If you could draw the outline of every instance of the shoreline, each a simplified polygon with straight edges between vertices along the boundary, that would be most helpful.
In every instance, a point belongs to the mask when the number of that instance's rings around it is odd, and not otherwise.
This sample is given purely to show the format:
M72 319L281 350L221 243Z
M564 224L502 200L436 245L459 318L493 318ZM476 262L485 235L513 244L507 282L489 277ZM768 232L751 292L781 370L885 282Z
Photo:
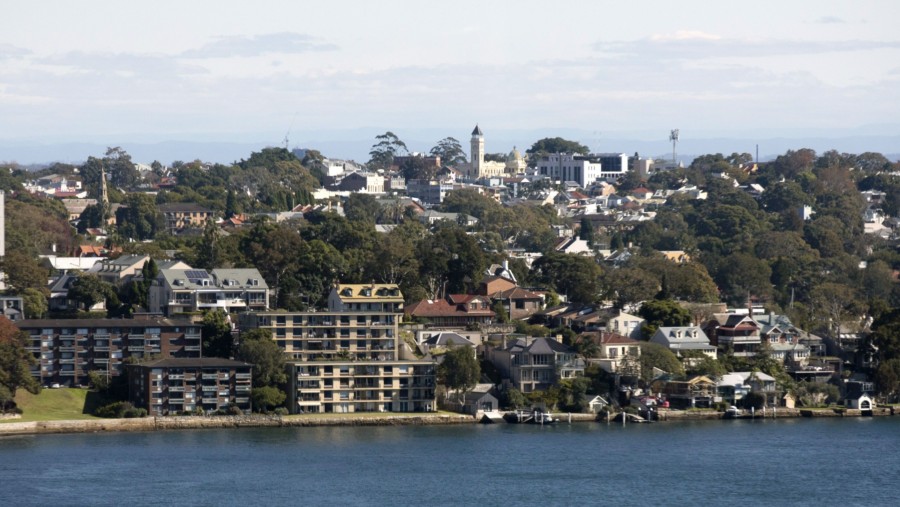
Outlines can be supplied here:
M481 418L465 414L395 414L375 415L367 413L356 416L335 414L331 416L309 415L190 416L152 417L124 419L61 420L51 421L8 422L0 424L0 437L28 435L78 433L170 431L174 430L279 427L327 427L452 425L480 423ZM896 415L894 407L879 407L867 414L855 409L783 409L729 417L724 412L704 411L675 411L663 409L659 411L659 419L653 422L671 422L738 419L744 420L759 419L792 419L801 418L885 416ZM595 414L563 413L552 413L559 423L609 422Z

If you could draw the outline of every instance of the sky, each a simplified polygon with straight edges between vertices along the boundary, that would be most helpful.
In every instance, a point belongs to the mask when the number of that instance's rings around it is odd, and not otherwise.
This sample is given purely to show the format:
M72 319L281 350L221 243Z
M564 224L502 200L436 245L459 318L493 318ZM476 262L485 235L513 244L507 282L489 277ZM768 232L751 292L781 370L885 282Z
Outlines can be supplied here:
M667 137L670 130L679 127L682 137L751 136L798 136L802 133L900 134L900 1L637 1L363 1L295 2L218 0L133 2L84 0L80 1L5 2L0 19L0 143L34 143L206 141L282 143L286 135L291 145L337 138L346 131L391 131L416 138L453 136L465 142L476 122L487 132L579 130L589 137Z

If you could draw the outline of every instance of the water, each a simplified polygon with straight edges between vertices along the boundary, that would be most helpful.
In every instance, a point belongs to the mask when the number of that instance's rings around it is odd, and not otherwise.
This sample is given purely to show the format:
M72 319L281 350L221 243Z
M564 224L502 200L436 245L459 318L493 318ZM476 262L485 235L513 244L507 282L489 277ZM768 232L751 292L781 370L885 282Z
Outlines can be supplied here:
M136 433L49 435L0 438L0 505L317 505L702 505L896 505L900 465L899 418L854 418L850 419L787 419L775 421L719 421L620 426L591 423L561 424L554 427L523 425L206 430Z

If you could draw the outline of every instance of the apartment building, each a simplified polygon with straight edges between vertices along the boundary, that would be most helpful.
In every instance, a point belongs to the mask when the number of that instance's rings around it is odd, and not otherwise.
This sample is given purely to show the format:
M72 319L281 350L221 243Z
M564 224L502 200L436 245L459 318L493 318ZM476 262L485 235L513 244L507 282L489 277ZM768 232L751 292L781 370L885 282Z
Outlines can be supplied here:
M257 269L214 269L210 271L194 269L161 269L151 285L149 293L149 311L171 316L186 312L193 312L212 309L221 309L229 313L250 310L267 310L269 306L269 288Z
M140 319L27 319L16 322L17 327L29 335L28 348L40 362L30 372L44 385L78 386L88 383L88 372L95 370L110 377L123 375L126 362L129 358L139 359L157 356L165 358L199 358L201 354L201 327L189 321L159 318Z
M352 285L342 284L334 288L329 298L329 310L321 312L270 312L246 313L241 316L241 329L261 328L271 331L273 340L284 350L288 363L289 385L288 391L289 409L292 413L319 412L399 412L430 411L435 409L435 365L433 361L418 359L399 338L399 323L402 317L402 295L396 285Z
M136 407L145 409L153 416L173 415L200 410L206 413L235 406L245 413L251 410L252 365L237 361L219 358L167 358L127 366L129 385L129 399Z

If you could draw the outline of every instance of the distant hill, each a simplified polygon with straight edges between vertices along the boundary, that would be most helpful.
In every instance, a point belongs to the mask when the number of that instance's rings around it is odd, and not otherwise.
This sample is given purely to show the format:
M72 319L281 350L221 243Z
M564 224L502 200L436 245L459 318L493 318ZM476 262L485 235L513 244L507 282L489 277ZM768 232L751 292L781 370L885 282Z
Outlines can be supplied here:
M230 163L247 158L253 152L277 143L268 142L228 142L168 141L155 143L118 141L106 143L52 143L0 141L0 162L15 162L25 165L61 162L79 164L91 156L102 157L108 146L119 146L126 150L136 162L149 163L156 160L168 165L177 160L188 161L199 159L205 162ZM758 144L760 161L770 160L790 149L811 148L820 153L833 149L849 153L878 152L895 161L900 160L900 135L852 135L841 137L822 136L774 137L711 137L693 138L683 132L677 147L678 158L688 164L697 154L747 152L755 156ZM656 139L647 139L647 132L603 135L576 129L506 130L492 131L485 129L485 144L487 153L508 153L514 146L523 152L540 138L558 136L577 141L588 146L595 152L620 152L654 158L672 158L672 146L665 131ZM309 132L295 135L289 147L316 149L328 157L366 162L376 135L388 129L365 128L352 130ZM452 136L460 141L467 153L470 129L462 132L434 129L423 129L405 133L399 130L394 131L412 151L425 153L442 138Z

